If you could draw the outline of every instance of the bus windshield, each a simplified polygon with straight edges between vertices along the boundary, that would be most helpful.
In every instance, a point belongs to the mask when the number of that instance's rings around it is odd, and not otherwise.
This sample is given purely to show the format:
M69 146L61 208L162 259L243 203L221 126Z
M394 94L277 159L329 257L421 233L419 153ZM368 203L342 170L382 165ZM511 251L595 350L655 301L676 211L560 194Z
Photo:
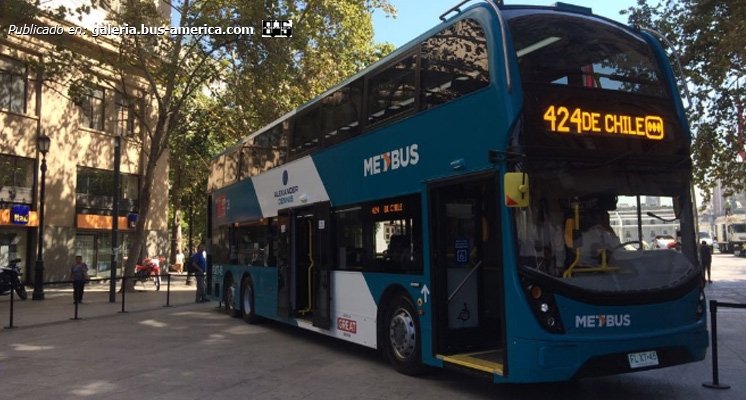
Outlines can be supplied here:
M531 9L527 10L506 10L520 68L522 81L526 83L539 83L611 90L668 98L669 94L663 82L662 75L648 44L639 37L608 22L601 20L561 13Z
M692 247L679 245L677 232L683 224L692 225L692 219L683 212L678 220L673 206L679 196L688 194L686 173L643 173L608 167L604 168L559 168L555 167L531 172L530 207L515 210L520 267L537 271L571 286L593 291L617 293L651 291L675 287L688 281L697 270L691 260L695 259Z

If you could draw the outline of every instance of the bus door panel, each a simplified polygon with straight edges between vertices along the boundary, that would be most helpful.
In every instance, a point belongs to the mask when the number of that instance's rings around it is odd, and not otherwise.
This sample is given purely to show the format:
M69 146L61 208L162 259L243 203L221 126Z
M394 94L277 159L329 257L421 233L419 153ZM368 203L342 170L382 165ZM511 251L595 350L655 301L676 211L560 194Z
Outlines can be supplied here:
M315 227L314 225L313 210L308 208L294 210L292 241L292 260L291 264L292 276L292 287L295 316L303 318L311 317L312 305L310 302L312 279L309 275L312 271L315 264L315 257L313 244Z
M277 316L288 318L291 316L291 260L292 256L291 241L291 237L293 218L292 210L280 210L278 213L277 248L277 280L278 305Z
M496 248L493 222L496 212L487 208L497 206L493 200L495 189L494 180L488 179L439 186L431 190L431 214L433 260L432 273L436 306L437 342L439 352L448 353L475 350L479 350L497 340L499 335L496 331L496 305L500 290L499 280L494 263Z
M330 203L327 202L314 205L315 245L315 266L313 272L313 296L312 304L314 304L313 317L313 325L323 329L329 329L331 325L331 263L332 261L331 254L330 215L331 210Z

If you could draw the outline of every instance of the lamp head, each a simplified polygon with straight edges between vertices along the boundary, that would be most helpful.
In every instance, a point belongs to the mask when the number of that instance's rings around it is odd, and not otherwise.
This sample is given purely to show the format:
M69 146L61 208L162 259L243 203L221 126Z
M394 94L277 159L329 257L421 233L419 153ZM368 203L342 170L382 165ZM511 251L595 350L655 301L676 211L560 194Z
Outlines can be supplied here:
M39 151L44 155L48 152L50 148L51 140L47 135L41 134L37 139L37 146Z

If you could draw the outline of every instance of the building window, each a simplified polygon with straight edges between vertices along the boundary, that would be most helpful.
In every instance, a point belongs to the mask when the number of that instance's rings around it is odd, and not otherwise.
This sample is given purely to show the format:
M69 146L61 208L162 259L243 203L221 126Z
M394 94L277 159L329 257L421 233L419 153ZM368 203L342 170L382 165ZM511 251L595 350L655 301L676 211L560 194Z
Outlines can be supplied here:
M0 154L0 202L31 204L32 200L33 177L34 171L34 160L32 159Z
M104 130L104 96L105 92L103 88L97 87L90 87L85 89L81 96L78 100L81 113L81 121L82 126L91 129L102 131Z
M113 171L96 169L85 167L78 167L77 172L76 199L76 207L79 213L110 215L113 209L114 175ZM138 208L139 184L139 177L135 175L121 174L120 179L120 212L124 214L131 212L137 212Z
M8 110L12 112L21 113L25 113L26 109L26 66L21 62L4 56L0 56L0 109Z
M115 101L116 119L115 134L124 137L128 137L132 135L134 131L134 115L131 103L121 94L117 94Z

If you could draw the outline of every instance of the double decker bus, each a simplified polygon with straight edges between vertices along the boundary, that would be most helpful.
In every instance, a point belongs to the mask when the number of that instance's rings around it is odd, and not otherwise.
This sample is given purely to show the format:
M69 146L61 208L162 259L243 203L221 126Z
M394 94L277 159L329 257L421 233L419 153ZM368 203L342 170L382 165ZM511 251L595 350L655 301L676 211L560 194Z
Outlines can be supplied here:
M418 374L428 367L452 368L481 374L496 383L555 381L660 368L704 359L708 341L702 280L697 263L696 232L691 184L690 135L671 65L659 41L651 34L593 15L589 9L559 4L553 7L508 6L485 1L455 7L441 16L442 23L373 65L237 143L212 161L210 176L209 291L230 313L252 323L262 318L277 321L380 350L400 373ZM675 248L649 249L641 228L660 216L653 211L663 208L672 211L681 244ZM628 216L622 236L598 241L586 233L616 209Z

